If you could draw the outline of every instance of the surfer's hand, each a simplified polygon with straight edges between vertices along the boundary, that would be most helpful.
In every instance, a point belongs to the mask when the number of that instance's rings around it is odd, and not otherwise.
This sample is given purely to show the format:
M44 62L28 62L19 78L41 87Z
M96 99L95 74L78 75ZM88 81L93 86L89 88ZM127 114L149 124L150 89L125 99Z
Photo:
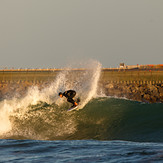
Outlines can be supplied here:
M75 101L74 104L76 107L78 105Z

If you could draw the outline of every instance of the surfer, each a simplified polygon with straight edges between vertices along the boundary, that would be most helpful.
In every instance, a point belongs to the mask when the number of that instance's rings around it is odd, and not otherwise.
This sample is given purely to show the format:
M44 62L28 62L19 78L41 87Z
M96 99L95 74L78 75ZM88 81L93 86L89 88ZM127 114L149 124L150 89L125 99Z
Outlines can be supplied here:
M63 92L65 93L59 92L59 96L62 98L64 95L66 97L68 102L72 103L74 105L71 107L75 107L79 104L77 102L80 102L79 98L76 103L75 99L74 101L73 98L74 96L75 98L76 92L77 91L71 90L66 90L68 91Z

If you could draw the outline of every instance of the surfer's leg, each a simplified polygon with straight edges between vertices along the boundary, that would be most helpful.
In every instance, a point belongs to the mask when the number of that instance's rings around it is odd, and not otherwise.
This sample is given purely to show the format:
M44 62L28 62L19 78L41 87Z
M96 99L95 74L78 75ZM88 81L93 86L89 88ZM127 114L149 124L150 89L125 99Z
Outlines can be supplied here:
M74 104L75 101L71 98L68 98L67 101L73 104Z
M78 105L72 98L68 98L67 101L73 104L73 106L77 106Z

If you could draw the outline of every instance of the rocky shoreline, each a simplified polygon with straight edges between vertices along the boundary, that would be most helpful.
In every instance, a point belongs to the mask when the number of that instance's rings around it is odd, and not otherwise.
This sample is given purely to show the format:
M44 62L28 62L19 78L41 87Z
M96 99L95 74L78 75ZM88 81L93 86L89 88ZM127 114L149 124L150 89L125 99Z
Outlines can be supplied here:
M162 83L152 84L148 84L128 83L117 83L111 82L113 83L105 82L103 83L99 83L99 90L101 90L102 89L104 94L107 96L125 97L125 98L137 101L145 102L150 103L163 103L163 85ZM26 95L27 92L29 87L33 86L33 84L28 82L25 82L20 84L14 83L12 83L4 85L0 85L0 100L9 99L14 98L12 97L20 98ZM40 84L36 84L40 90L46 87L51 83L44 83Z
M123 83L106 83L108 82L104 83L103 82L102 86L104 89L104 93L108 96L125 97L125 98L137 101L145 102L150 103L159 103L159 102L163 103L163 84L147 84L129 83L131 84Z

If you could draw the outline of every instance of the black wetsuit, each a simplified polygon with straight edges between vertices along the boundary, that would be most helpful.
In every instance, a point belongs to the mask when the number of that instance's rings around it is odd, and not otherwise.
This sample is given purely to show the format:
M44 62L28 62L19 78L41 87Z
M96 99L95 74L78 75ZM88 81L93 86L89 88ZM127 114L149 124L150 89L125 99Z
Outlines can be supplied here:
M73 90L67 90L69 91L65 91L63 94L63 97L64 95L67 99L67 101L73 104L74 107L75 105L74 106L75 101L72 99L76 94L77 93Z

